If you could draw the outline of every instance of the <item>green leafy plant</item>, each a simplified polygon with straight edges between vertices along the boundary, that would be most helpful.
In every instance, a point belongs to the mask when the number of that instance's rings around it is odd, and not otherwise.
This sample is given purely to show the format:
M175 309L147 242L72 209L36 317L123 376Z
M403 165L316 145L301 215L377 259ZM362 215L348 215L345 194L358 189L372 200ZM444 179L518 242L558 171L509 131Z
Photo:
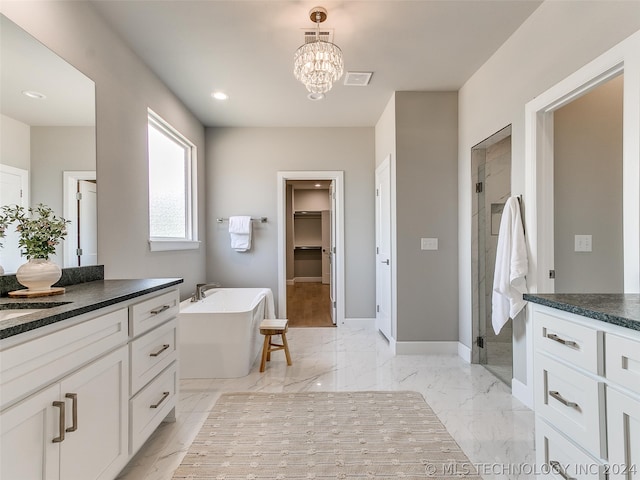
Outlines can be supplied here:
M51 255L55 253L56 247L65 237L67 233L66 225L71 222L61 217L56 217L50 207L40 204L35 207L26 208L16 205L3 207L2 211L8 218L10 223L17 222L16 229L20 236L18 244L22 249L21 254L28 259L47 259Z
M0 210L0 247L4 246L3 245L2 240L6 236L6 232L8 227L12 221L10 215L10 206L3 206Z

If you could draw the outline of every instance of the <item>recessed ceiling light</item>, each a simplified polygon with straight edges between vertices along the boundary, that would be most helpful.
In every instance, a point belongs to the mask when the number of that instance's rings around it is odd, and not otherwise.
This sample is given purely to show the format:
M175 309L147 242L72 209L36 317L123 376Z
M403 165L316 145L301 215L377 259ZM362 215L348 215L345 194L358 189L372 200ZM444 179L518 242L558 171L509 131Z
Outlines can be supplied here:
M25 90L21 92L23 93L22 94L30 98L37 99L45 99L46 97L47 96L37 91Z
M226 93L219 91L217 91L211 94L211 95L214 99L221 100L226 100L228 99L228 95Z
M319 183L315 184L315 187L319 187L323 186Z

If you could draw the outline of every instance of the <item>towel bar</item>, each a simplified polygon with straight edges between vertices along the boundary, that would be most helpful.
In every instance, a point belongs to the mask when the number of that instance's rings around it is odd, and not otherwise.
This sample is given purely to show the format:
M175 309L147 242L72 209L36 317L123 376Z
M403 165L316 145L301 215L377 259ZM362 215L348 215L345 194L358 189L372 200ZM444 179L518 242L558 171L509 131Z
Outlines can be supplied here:
M259 218L251 218L251 221L258 221L261 223L267 223L267 217L261 217ZM217 223L222 223L229 220L228 219L228 218L218 218L216 219Z

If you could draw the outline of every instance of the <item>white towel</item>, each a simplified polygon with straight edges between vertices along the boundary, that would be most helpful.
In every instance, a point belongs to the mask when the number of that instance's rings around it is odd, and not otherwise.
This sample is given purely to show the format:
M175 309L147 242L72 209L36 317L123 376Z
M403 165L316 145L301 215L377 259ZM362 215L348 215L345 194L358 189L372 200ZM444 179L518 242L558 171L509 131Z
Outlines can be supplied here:
M274 299L273 295L272 290L268 288L264 288L262 292L265 298L264 319L275 319L276 317L275 312Z
M229 230L231 241L231 248L239 252L245 252L251 249L251 244L252 224L250 216L233 216L229 218Z
M502 215L498 239L492 299L492 323L494 331L497 335L510 318L514 319L527 303L521 296L527 292L526 281L525 277L528 272L528 257L519 203L517 197L510 197L505 204Z

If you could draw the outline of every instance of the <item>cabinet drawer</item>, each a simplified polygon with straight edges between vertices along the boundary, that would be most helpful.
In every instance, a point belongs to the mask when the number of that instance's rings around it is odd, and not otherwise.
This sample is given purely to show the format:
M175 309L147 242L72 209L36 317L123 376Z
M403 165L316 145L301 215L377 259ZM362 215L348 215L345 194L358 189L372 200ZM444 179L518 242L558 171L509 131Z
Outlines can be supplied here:
M169 292L156 296L131 306L130 308L131 328L130 334L133 338L159 325L165 321L177 315L179 310L179 293L177 289Z
M546 478L562 480L570 479L583 480L606 480L604 465L580 449L540 418L536 418L536 465L540 472L539 478Z
M154 330L138 338L130 343L131 367L131 376L130 391L132 395L145 385L177 358L176 348L177 344L177 320L174 319Z
M124 345L127 340L127 309L118 310L29 341L25 343L0 351L0 387L2 391L2 407L7 406L14 401L57 379L119 345Z
M176 404L178 387L177 364L175 362L164 371L130 400L131 429L130 434L130 454L134 454L158 426Z
M542 312L536 312L534 332L535 349L545 351L592 373L601 375L603 371L603 333L588 327Z
M594 456L606 458L606 436L604 402L604 384L542 354L537 354L535 358L535 404L536 412L568 436L572 438Z
M636 340L607 333L605 337L606 367L605 377L640 396L640 340Z

